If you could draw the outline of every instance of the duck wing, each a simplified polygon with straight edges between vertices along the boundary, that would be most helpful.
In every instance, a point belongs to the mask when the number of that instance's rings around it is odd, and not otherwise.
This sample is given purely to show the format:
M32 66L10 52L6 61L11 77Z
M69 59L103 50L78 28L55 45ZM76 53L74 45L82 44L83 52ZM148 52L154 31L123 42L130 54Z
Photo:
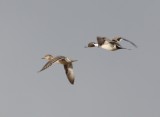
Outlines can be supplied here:
M65 58L62 56L58 56L52 59L52 60L47 62L39 72L40 72L46 69L52 65L54 63L59 60L61 60Z
M72 63L67 63L69 64L64 65L65 72L68 79L71 84L74 84L74 80L75 78L73 70L73 66Z
M120 37L115 37L111 40L114 42L121 42L119 41L123 40L128 42L137 48L137 45L131 41L127 39Z
M105 37L97 37L97 42L99 46L100 46L106 43L110 43L111 41L109 38Z

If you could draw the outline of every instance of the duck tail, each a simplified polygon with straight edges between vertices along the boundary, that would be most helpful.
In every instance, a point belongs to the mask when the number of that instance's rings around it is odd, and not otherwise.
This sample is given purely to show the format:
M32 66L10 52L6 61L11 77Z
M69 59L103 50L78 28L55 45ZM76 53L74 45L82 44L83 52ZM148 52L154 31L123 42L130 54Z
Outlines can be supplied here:
M121 47L122 46L117 46L118 49L123 49L130 50L132 49Z

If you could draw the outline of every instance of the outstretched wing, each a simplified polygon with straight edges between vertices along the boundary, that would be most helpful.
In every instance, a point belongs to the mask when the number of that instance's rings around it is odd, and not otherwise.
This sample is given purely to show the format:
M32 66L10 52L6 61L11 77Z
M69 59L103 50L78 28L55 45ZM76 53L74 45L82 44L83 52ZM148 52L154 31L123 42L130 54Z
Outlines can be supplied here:
M130 43L137 48L137 45L129 40L123 38L123 40L129 42Z
M52 60L47 62L39 72L40 72L46 69L52 65L54 63L59 60L61 60L65 58L64 56L58 56L52 59Z
M70 63L65 65L64 66L65 72L70 83L73 84L74 84L74 78L75 80L74 75L72 63Z
M99 46L103 45L104 43L108 43L112 41L106 37L97 37L97 42Z
M122 40L126 41L130 43L134 46L137 47L137 45L131 41L121 37L115 37L111 40L114 42L118 42Z
M40 72L46 69L52 65L52 61L48 61L39 72Z

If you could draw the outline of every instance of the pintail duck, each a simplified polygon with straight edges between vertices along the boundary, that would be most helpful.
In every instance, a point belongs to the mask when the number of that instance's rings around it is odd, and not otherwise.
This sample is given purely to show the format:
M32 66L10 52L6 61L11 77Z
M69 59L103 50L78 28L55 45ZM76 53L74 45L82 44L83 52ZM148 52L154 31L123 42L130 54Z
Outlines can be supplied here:
M44 59L48 61L39 72L40 72L46 69L52 65L53 63L57 63L65 65L64 66L65 72L68 79L71 84L75 84L74 83L75 76L74 75L72 62L78 61L76 60L72 60L64 56L60 56L52 57L54 56L47 54L49 55L45 55L42 59Z
M122 40L127 41L128 42L134 46L137 47L137 45L130 41L124 38L120 37L114 37L111 41L109 38L105 37L99 37L98 35L97 39L97 43L93 42L88 43L87 47L86 45L85 48L92 47L100 47L107 50L112 51L114 51L120 49L128 49L123 47L118 43ZM130 50L129 48L128 50Z

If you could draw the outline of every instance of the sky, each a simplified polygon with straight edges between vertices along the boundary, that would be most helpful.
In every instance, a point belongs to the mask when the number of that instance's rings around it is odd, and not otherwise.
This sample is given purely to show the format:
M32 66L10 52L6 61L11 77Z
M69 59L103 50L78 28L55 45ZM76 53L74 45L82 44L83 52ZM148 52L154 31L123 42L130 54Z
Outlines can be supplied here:
M0 116L3 117L86 117L95 117L99 116L104 117L160 117L160 91L160 77L159 73L160 67L159 37L160 25L160 6L159 8L160 1L156 0L89 0L81 0L77 1L73 0L62 1L58 0L0 0L0 51L1 55L0 60ZM135 48L130 44L122 41L122 45L133 50L120 50L112 52L97 48L84 48L90 41L96 41L96 36L104 36L111 38L117 36L121 36L137 44L139 48ZM58 64L52 66L41 73L37 73L47 61L40 59L47 54L51 54L55 56L62 55L79 61L73 63L75 78L75 84L71 85L67 80L63 66Z

